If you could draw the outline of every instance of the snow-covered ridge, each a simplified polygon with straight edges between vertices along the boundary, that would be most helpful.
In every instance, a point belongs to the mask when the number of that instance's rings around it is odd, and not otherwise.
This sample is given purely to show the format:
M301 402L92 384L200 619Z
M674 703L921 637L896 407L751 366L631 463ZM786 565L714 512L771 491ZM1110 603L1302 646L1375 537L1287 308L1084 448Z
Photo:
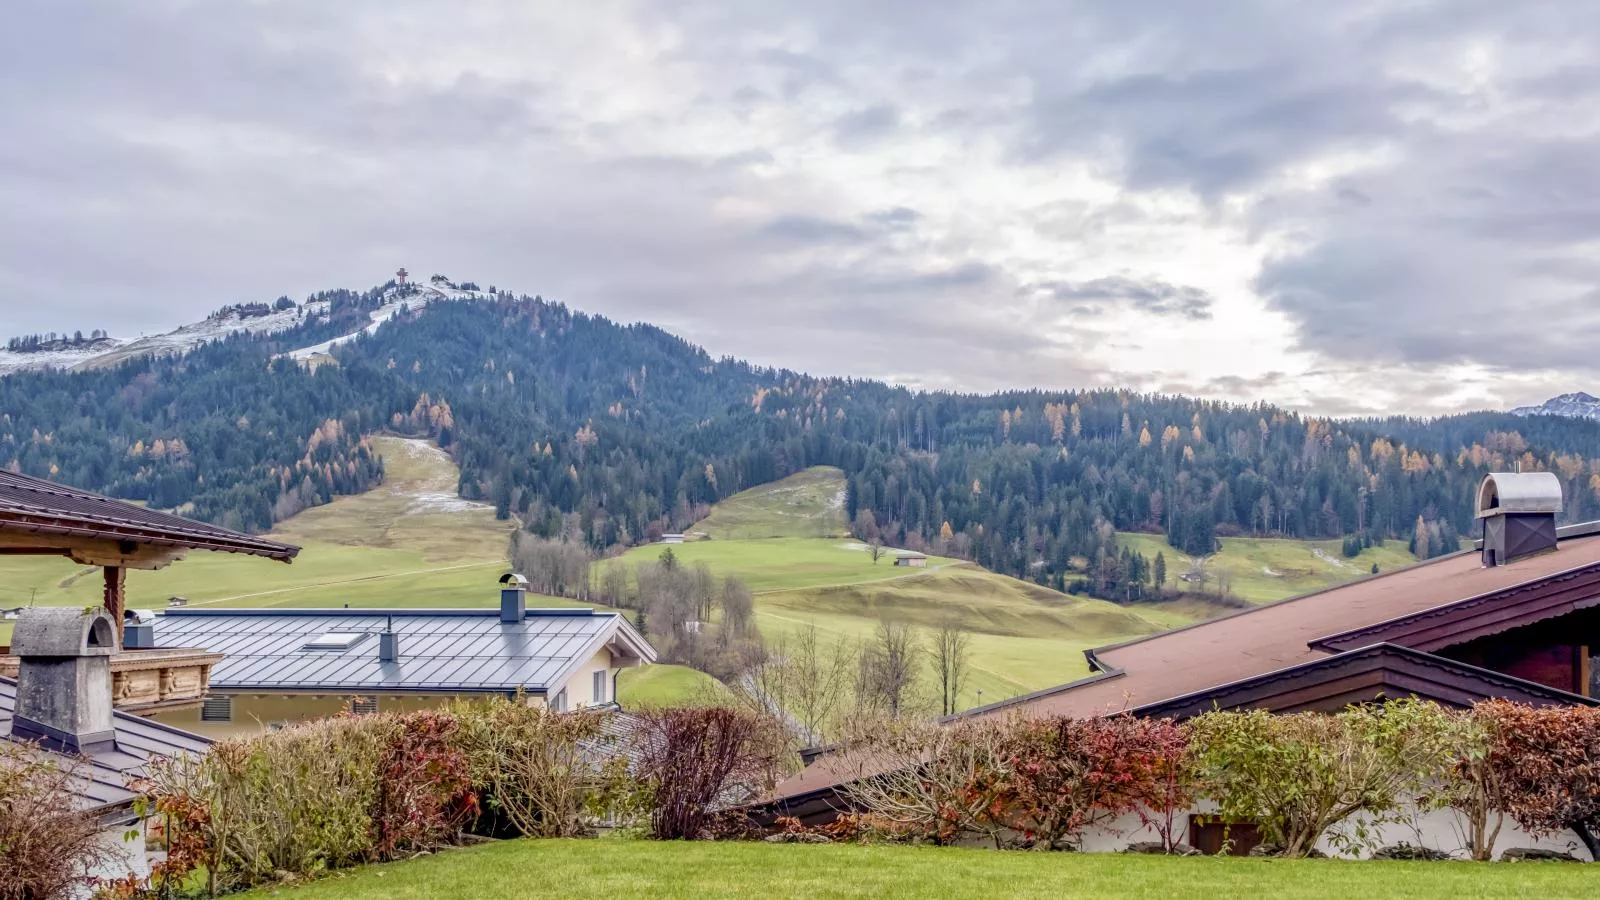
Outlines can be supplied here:
M292 359L303 361L322 354L326 354L334 347L353 341L363 334L373 334L383 325L405 312L426 308L429 303L444 300L468 299L473 300L490 299L494 296L488 292L463 290L444 284L415 284L405 286L409 291L393 290L382 305L369 314L370 324L359 331L286 353Z
M142 355L178 355L236 333L269 334L288 330L304 323L329 316L328 301L309 301L304 304L277 309L264 314L246 315L234 308L166 333L133 339L103 338L80 346L36 351L13 351L0 349L0 376L18 371L48 369L70 370L110 365ZM416 310L441 300L470 299L491 299L494 295L484 291L461 290L444 283L398 285L390 289L382 305L370 313L370 324L354 332L284 354L299 361L329 352L330 348L355 340L360 334L369 334L407 310Z
M1538 406L1527 406L1511 409L1511 414L1520 416L1539 415L1554 415L1567 417L1600 420L1600 399L1585 392L1574 392L1557 396Z

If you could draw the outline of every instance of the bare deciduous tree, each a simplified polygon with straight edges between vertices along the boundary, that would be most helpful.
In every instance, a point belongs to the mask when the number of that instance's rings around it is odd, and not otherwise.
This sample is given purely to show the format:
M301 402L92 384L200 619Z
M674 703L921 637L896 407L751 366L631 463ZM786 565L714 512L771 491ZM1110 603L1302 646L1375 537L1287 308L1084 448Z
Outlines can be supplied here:
M960 692L967 678L970 661L971 636L954 621L947 621L935 635L933 654L935 670L940 689L941 715L951 715L958 711Z
M858 669L856 692L858 703L863 707L880 710L892 717L904 716L916 705L918 658L921 652L920 643L913 627L903 623L882 621L873 638L863 648Z

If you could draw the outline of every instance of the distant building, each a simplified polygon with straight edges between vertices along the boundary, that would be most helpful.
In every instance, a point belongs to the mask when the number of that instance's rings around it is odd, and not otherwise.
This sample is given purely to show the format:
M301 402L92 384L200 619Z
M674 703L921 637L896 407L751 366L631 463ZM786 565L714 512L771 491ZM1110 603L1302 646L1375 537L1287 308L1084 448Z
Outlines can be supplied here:
M893 564L898 567L926 567L927 563L927 556L923 554L914 552L905 552L895 557Z
M661 535L660 543L665 544L681 544L685 542L685 535L681 533L670 533Z
M615 679L621 669L654 662L655 650L621 614L580 608L527 609L523 583L514 580L501 591L501 608L355 610L351 609L169 609L157 617L156 641L202 647L224 655L211 672L208 697L202 707L154 716L162 721L212 737L240 735L336 714L347 705L359 712L432 708L464 696L522 696L531 703L564 710L615 703Z

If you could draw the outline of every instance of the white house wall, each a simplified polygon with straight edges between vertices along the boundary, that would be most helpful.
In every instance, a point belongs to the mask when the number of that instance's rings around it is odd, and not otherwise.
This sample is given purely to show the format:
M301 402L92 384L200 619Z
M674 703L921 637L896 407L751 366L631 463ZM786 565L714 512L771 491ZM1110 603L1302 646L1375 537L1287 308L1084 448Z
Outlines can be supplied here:
M1454 810L1431 810L1416 817L1412 823L1389 823L1376 828L1376 840L1358 856L1369 856L1371 850L1402 844L1408 844L1446 852L1463 859L1470 857L1461 818ZM1128 813L1102 827L1091 829L1083 835L1080 847L1083 852L1120 852L1136 842L1160 841L1156 829L1144 825L1137 814ZM1581 841L1570 831L1538 838L1531 836L1508 818L1502 826L1495 845L1494 857L1512 848L1534 848L1570 853L1580 859L1591 860ZM1187 843L1189 814L1176 816L1175 839ZM1325 837L1317 845L1318 850L1330 856L1348 856ZM1191 810L1191 814L1210 815L1216 812L1215 804L1200 803Z

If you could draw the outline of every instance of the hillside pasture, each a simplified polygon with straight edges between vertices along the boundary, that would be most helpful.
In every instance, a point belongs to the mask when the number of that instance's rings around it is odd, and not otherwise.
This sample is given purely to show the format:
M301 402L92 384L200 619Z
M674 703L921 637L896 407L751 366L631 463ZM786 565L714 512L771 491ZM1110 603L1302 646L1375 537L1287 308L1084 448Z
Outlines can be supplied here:
M779 481L750 488L718 502L708 517L695 524L691 530L722 540L749 540L786 537L844 537L849 534L844 508L845 498L844 475L838 468L817 466L807 469Z
M1159 551L1166 557L1169 588L1200 594L1214 592L1224 583L1236 597L1250 603L1263 603L1311 592L1369 576L1375 563L1383 573L1418 563L1403 541L1387 541L1364 550L1356 558L1343 558L1339 540L1313 541L1228 537L1220 539L1221 549L1208 559L1206 570L1210 578L1203 586L1180 578L1189 570L1192 559L1169 545L1163 535L1118 532L1118 543L1153 559Z

